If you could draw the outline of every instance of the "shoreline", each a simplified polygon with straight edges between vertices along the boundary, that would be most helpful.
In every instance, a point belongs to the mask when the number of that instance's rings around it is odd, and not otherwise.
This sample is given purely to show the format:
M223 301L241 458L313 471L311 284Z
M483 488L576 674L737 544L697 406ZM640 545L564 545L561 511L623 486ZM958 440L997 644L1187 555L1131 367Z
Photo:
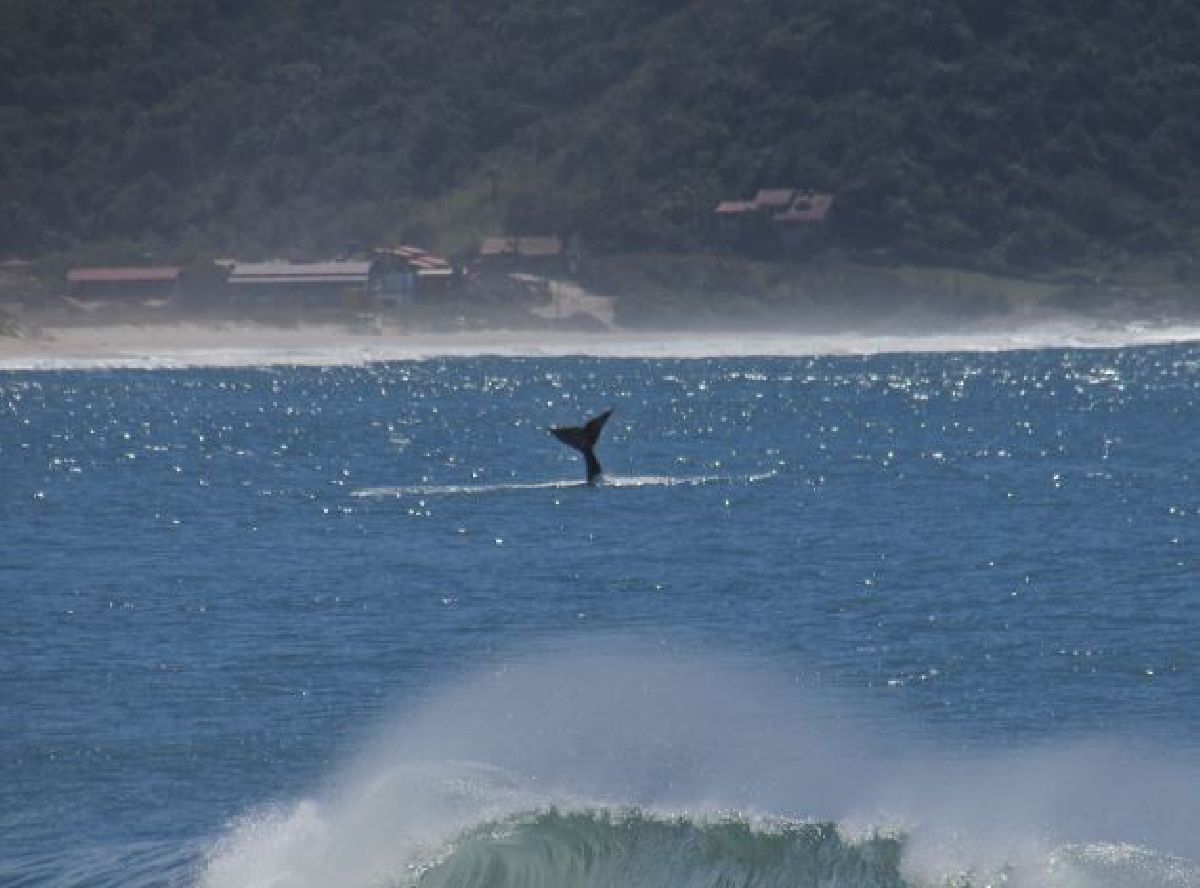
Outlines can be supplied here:
M727 357L790 357L866 355L925 352L988 352L1050 348L1114 348L1200 342L1200 323L1166 324L1100 322L1075 318L1029 322L1003 329L969 329L923 333L835 332L666 332L622 331L603 333L504 331L433 333L388 329L376 334L357 333L337 324L318 324L286 328L255 324L127 324L92 327L46 327L37 338L0 337L0 371L143 368L293 366L359 366L371 363L490 356L521 358L584 356L603 358L692 359Z

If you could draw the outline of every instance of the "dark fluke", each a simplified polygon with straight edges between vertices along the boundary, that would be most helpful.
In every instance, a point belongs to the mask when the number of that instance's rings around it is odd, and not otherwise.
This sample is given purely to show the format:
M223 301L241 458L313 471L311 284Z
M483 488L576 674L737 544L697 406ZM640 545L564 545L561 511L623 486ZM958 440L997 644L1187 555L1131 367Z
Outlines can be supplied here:
M610 409L588 421L582 427L558 427L550 429L551 434L567 445L580 451L585 458L587 471L587 484L594 486L602 473L602 469L594 453L594 447L606 422L613 411Z

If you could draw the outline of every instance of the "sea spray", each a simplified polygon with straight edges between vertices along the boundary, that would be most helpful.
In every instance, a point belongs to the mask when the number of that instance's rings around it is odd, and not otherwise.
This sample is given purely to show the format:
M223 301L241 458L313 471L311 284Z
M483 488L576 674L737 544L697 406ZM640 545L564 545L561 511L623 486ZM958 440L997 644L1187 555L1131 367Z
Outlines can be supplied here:
M1144 885L1196 887L1196 868L1185 858L1164 853L1187 838L1163 827L1173 822L1196 823L1184 789L1168 789L1167 778L1185 782L1198 772L1182 764L1136 765L1133 758L1101 748L982 755L935 755L931 747L902 749L870 735L869 721L792 680L782 680L746 662L578 642L573 653L549 653L508 660L456 685L441 688L388 727L314 799L243 818L212 851L203 888L409 886L436 888L580 888L618 884L632 888L723 888L727 886L994 885L1098 888L1112 871L1137 871ZM1138 784L1152 786L1156 803L1179 806L1155 819L1149 805L1125 807L1127 818L1112 810ZM1095 859L1090 850L1122 842L1142 855L1136 865Z

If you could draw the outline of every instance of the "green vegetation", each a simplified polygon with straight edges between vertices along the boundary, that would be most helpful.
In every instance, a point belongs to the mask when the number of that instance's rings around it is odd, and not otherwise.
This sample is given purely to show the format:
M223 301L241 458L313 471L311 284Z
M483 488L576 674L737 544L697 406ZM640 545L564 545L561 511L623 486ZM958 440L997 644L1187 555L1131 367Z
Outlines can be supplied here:
M801 5L775 0L431 0L421 4L350 0L6 0L0 14L0 254L31 255L88 249L92 254L178 256L336 249L347 242L400 239L465 253L487 232L556 230L597 256L620 251L698 252L711 242L711 209L718 200L781 184L836 192L835 245L858 251L886 249L895 261L1029 273L1119 256L1184 254L1200 247L1200 6L1189 0L1083 0L1068 4L974 0L812 0Z
M14 337L18 335L19 329L16 320L5 311L0 308L0 337Z

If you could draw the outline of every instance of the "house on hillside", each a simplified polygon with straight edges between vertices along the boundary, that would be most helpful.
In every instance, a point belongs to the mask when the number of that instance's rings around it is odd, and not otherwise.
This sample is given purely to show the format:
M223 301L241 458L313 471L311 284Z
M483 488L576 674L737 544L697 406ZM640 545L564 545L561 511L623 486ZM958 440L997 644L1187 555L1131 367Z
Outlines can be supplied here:
M138 308L162 309L178 304L182 269L175 266L151 267L84 267L69 270L66 279L69 299L77 306L90 309L111 306Z
M756 208L769 214L773 214L785 211L789 209L797 193L795 189L783 188L775 188L773 189L760 189L752 202Z
M367 260L298 263L277 261L267 262L234 262L229 272L228 285L231 303L244 308L292 311L342 312L361 310L369 306L375 262Z
M542 236L492 237L484 239L474 266L479 272L522 272L542 274L560 273L565 265L565 253L562 241L557 235Z
M727 247L755 252L770 252L803 253L819 246L827 235L829 215L834 203L834 195L784 188L759 189L753 200L729 200L720 202L714 210L718 239Z
M721 243L727 246L739 246L751 244L757 239L761 240L766 235L766 231L755 231L762 227L763 217L753 200L727 200L719 203L714 211L716 219L718 237Z
M788 207L774 214L772 221L778 232L780 243L786 250L794 252L819 246L827 236L827 222L835 199L830 194L797 192L793 197Z

